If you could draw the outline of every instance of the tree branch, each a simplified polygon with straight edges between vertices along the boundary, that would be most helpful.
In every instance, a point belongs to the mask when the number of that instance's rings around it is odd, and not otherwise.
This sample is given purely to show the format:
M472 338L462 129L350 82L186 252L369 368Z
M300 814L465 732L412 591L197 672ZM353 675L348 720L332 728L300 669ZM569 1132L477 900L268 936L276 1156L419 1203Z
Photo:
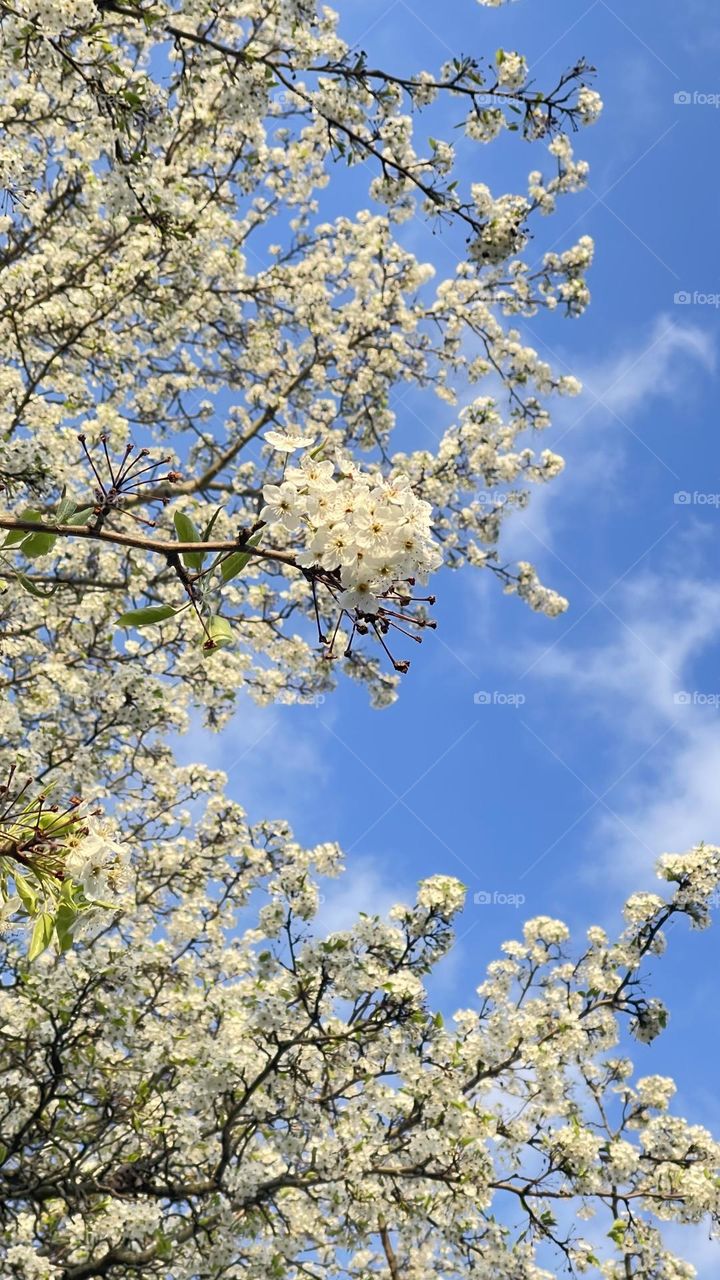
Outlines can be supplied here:
M88 525L73 525L34 521L0 515L0 529L13 530L50 534L62 537L86 539L146 551L168 557L188 552L230 553L236 551L261 559L274 560L298 568L294 553L275 549L263 549L248 545L239 538L235 540L215 540L192 542L162 540L104 529L96 529Z
M394 1251L388 1230L385 1220L381 1217L379 1220L379 1234L388 1265L388 1267L392 1280L400 1280L400 1271L396 1255Z

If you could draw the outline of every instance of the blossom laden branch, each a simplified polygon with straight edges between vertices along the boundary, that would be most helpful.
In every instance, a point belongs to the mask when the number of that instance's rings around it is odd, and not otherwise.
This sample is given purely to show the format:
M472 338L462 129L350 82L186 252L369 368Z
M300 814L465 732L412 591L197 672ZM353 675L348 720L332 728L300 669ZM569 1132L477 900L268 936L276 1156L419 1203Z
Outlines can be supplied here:
M29 510L16 519L0 517L0 527L9 530L4 546L32 558L52 553L57 537L85 537L162 556L184 589L185 604L161 603L122 611L118 625L137 628L167 622L189 607L201 627L203 652L210 653L233 642L232 624L216 609L217 569L223 586L239 576L252 558L285 563L298 569L311 585L319 640L328 658L333 658L342 620L348 618L352 629L343 651L350 658L354 637L374 635L397 673L407 673L409 662L392 655L385 639L392 628L419 644L422 637L406 629L435 627L423 612L406 611L416 604L434 603L434 596L413 596L416 573L424 579L442 560L430 534L430 506L414 497L405 477L376 478L371 486L352 463L339 462L340 476L335 476L336 464L322 459L322 445L306 454L298 467L286 469L284 484L264 486L265 504L252 531L242 530L232 543L209 538L221 508L217 508L202 533L187 513L176 511L173 518L178 541L170 542L147 535L122 533L109 528L108 521L126 514L138 525L155 527L156 522L127 509L127 502L140 498L150 476L152 502L159 485L180 481L179 473L156 474L170 459L151 460L147 447L135 452L130 442L119 461L112 460L105 435L100 437L101 460L97 463L83 433L78 438L96 484L92 507L80 509L64 493L53 519ZM265 529L276 524L290 533L302 526L306 548L295 553L260 546ZM314 442L312 437L274 431L266 433L265 443L284 457ZM322 626L318 602L318 585L325 589L338 612L331 637ZM32 594L44 594L34 581L19 572L18 581ZM160 487L159 501L165 507L170 500ZM204 566L209 552L215 553L211 565Z

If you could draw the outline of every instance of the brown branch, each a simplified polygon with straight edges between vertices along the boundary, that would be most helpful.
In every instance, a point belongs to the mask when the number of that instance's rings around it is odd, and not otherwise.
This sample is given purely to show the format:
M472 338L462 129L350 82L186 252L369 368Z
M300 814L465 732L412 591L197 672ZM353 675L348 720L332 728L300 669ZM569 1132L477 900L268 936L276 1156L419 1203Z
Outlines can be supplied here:
M64 586L74 588L86 588L90 590L123 590L128 588L128 582L120 580L107 580L76 576L57 577L51 574L26 574L27 580L33 583L48 585ZM0 572L0 581L12 582L15 578L13 574Z
M396 1255L394 1251L388 1230L385 1220L381 1217L379 1220L379 1234L388 1265L388 1267L392 1280L401 1280L401 1275Z
M190 542L161 540L104 529L96 529L88 525L73 525L34 521L0 515L0 529L26 531L30 533L47 533L62 537L87 539L147 551L167 557L188 552L230 553L238 551L260 559L274 560L297 568L295 553L274 549L263 549L245 544L239 539L229 541L217 540Z

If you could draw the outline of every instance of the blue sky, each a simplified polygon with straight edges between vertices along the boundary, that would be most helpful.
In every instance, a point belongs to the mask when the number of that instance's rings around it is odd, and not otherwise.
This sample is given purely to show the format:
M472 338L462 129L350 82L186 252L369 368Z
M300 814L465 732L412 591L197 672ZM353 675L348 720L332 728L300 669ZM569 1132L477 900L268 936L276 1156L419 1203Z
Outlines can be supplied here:
M435 68L453 52L492 55L498 46L523 51L543 86L583 54L595 65L606 109L600 124L579 134L578 153L591 161L590 186L542 227L548 245L591 233L597 245L592 308L580 322L545 316L526 326L527 337L559 370L579 375L587 387L582 399L557 405L549 446L567 457L567 471L507 524L507 553L534 561L544 581L571 598L570 613L553 622L504 597L488 573L440 574L436 613L441 627L417 655L394 708L373 713L362 691L346 684L321 706L260 710L243 700L233 724L218 738L200 737L208 761L228 769L231 789L254 816L285 815L305 842L338 838L348 853L348 874L324 904L329 927L346 924L357 909L378 910L409 896L418 878L441 871L459 875L474 893L523 896L523 905L471 903L460 925L458 945L433 982L433 998L446 1012L470 1003L486 964L529 914L559 915L580 932L591 921L613 926L626 893L652 884L655 856L720 838L720 577L720 446L716 428L720 314L706 297L719 292L717 150L720 113L706 98L720 94L718 0L613 0L522 0L495 11L466 0L339 0L343 33L377 61L410 71ZM651 1047L633 1047L639 1071L671 1073L680 1081L679 1109L720 1132L720 1104L713 1098L719 1037L714 1013L718 934L676 929L666 958L655 966L654 990L671 1004L670 1030ZM519 189L539 158L518 138L503 146L462 150L473 177L498 190ZM417 399L395 408L418 446L448 425L448 407ZM406 233L417 255L450 272L459 249L451 234L433 235L416 221ZM717 1275L720 1250L698 1238L690 1246L701 1276ZM349 213L361 203L358 180L341 178L335 196ZM521 706L498 700L504 694L522 695ZM482 690L496 700L475 702Z

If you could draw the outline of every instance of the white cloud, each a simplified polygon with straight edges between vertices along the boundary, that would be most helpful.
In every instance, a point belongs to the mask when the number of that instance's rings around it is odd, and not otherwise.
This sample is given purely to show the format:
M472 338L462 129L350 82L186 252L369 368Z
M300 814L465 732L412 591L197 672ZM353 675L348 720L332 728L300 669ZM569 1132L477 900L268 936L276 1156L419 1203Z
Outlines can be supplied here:
M543 675L562 680L600 712L616 719L619 701L623 704L622 732L625 737L645 737L676 721L685 723L685 712L693 709L679 705L675 698L692 682L691 665L717 637L720 620L720 582L685 579L674 560L668 562L665 573L646 572L633 576L607 597L612 612L609 618L601 603L597 607L598 625L612 624L612 632L607 642L586 646L558 643L541 656L539 666Z
M542 564L562 529L566 512L591 496L594 503L605 494L615 502L627 447L633 436L641 439L648 449L648 465L663 468L661 457L653 464L652 453L657 446L651 428L630 426L628 419L662 401L663 406L685 400L699 369L711 374L716 362L715 344L709 333L696 324L663 314L657 317L647 333L633 346L624 345L615 353L592 363L574 360L572 369L584 384L584 393L577 399L555 402L552 410L555 425L546 439L548 446L566 458L566 470L559 479L532 488L530 506L521 514L511 515L504 530L504 549L509 557L528 558ZM541 350L541 354L563 372L568 371L556 353Z
M347 859L347 870L336 880L324 881L323 888L324 899L318 917L318 932L333 932L348 929L356 922L360 913L385 917L390 908L399 902L412 903L415 899L417 885L407 878L400 879L393 873L388 873L386 863L371 855L354 854Z
M228 775L227 792L245 807L252 821L267 817L284 817L295 827L302 818L313 818L313 796L326 813L328 799L325 784L329 776L320 721L329 721L335 714L330 706L260 707L242 696L233 718L220 734L203 728L199 715L193 722L190 731L172 744L179 760L184 763L200 759L210 768L222 770Z
M653 571L638 564L627 573L589 613L587 622L533 655L534 674L552 680L587 713L597 718L598 744L611 743L617 782L589 817L591 854L586 875L597 883L609 875L627 889L651 882L654 859L664 851L681 850L701 840L720 840L720 709L694 697L720 690L705 687L697 669L720 638L720 580L703 576L702 566L714 537L707 523L678 508L668 510L668 531L680 511L683 524L658 544ZM587 500L596 504L603 479L612 501L623 501L632 490L632 479L622 470L630 429L653 449L652 406L686 401L699 371L711 372L715 362L714 345L708 333L694 324L660 315L643 341L580 371L587 388L587 421L570 429L558 448L568 454L568 469L552 495L538 494L518 529L517 540L534 532L540 543L535 559L542 564L544 550L556 541L562 557L565 512ZM694 698L688 706L677 702L677 695L686 690Z
M704 688L694 670L720 636L720 583L685 579L671 562L663 574L644 574L623 587L612 599L616 622L608 639L593 645L559 644L542 656L535 671L562 684L563 691L599 718L601 730L614 742L618 780L595 811L591 842L594 853L589 876L605 879L609 872L625 889L651 882L654 859L664 851L681 851L702 840L714 843L720 839L720 709L712 699L720 690ZM683 693L690 701L677 701Z
M653 399L675 397L685 392L692 365L699 364L710 373L715 367L715 344L709 332L688 322L680 322L670 315L662 314L656 318L648 335L637 345L580 370L579 374L589 394L617 413L630 414Z

